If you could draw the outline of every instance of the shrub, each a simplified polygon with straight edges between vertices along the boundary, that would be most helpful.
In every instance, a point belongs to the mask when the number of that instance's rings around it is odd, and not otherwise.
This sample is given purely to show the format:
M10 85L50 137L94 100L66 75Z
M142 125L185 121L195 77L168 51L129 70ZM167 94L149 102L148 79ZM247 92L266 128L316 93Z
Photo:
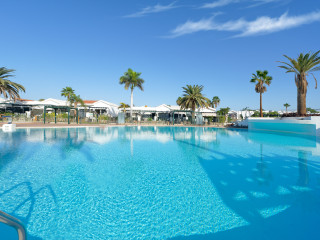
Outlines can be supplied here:
M226 119L226 117L224 116L219 116L218 119L219 124L220 123L224 123Z
M260 117L260 112L259 111L255 111L253 115L251 116L254 117Z
M60 117L65 119L68 118L68 114L66 113L63 113L59 114L59 118Z
M213 121L213 117L207 117L208 122L212 122Z
M107 120L105 121L109 120L109 117L106 115L100 115L98 118L98 120Z
M307 112L313 113L317 113L317 111L316 110L309 107L305 110L307 110Z
M279 117L279 113L275 111L271 112L269 112L268 116L271 117Z

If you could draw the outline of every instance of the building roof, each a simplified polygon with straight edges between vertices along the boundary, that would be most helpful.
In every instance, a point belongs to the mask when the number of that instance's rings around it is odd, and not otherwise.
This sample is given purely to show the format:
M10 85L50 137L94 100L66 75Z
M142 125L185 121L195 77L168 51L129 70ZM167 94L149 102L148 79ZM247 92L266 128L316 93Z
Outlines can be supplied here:
M84 100L82 101L86 104L92 104L98 101L96 100Z
M34 100L24 99L17 99L17 100L22 102L27 101L32 101Z
M92 105L92 107L106 107L104 106L109 107L118 108L118 105L113 103L108 102L103 100L101 100L94 102Z

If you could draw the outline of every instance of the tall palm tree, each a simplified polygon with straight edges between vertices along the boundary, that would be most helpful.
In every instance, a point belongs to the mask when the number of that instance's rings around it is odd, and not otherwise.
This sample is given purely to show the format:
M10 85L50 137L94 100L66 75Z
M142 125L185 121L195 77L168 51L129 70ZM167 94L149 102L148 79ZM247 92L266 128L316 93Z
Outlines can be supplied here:
M63 88L61 92L61 96L63 96L67 98L67 100L69 103L70 105L70 99L73 94L74 96L74 90L70 87L67 87Z
M10 69L8 69L4 67L1 67L0 70L0 96L1 94L6 98L10 98L15 100L20 98L19 91L25 92L25 87L20 84L10 81L9 78L15 76L10 73L12 73L16 70Z
M184 93L181 99L180 104L181 109L191 109L192 111L192 122L194 122L195 116L195 109L201 107L208 107L210 104L210 100L207 98L202 94L203 86L195 85L186 85L186 87L182 87L183 89L183 93Z
M123 109L124 113L126 112L126 108L129 108L130 106L128 104L121 102L119 107L117 108L122 109Z
M126 90L131 89L131 96L130 115L131 119L132 117L133 99L133 91L135 87L138 87L142 92L144 89L143 87L144 79L140 78L141 73L140 72L136 72L129 68L124 74L124 75L120 77L120 84L124 84Z
M295 73L295 81L297 88L297 111L299 116L305 116L307 111L306 108L306 100L307 88L308 84L307 77L309 73L312 74L316 84L315 88L317 89L317 81L312 72L319 71L320 69L320 57L319 55L320 51L313 53L310 52L304 55L302 52L297 59L293 59L285 55L284 55L289 61L289 63L285 62L279 62L285 64L285 65L278 67L285 69L287 73Z
M287 113L287 108L291 106L290 104L286 103L284 105L285 109L286 107L286 111Z
M262 94L267 91L265 84L269 86L271 84L272 78L271 76L268 76L268 71L262 71L258 70L257 72L256 70L256 74L253 74L251 79L250 82L255 83L256 83L255 87L255 91L260 94L260 117L263 117L262 100Z
M218 96L214 96L212 99L211 104L212 102L212 107L213 107L217 108L220 103L220 100Z

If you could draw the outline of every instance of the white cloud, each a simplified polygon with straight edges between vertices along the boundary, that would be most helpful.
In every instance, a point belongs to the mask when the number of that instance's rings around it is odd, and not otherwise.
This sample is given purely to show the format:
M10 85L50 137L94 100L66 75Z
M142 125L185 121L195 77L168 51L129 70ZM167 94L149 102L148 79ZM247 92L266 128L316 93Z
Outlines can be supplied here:
M167 11L178 7L174 4L177 2L174 2L168 5L162 5L158 4L154 6L151 6L144 8L140 11L136 13L125 16L126 17L130 18L139 17L145 16L145 15L153 13L157 13Z
M171 33L171 37L176 37L197 32L202 31L221 31L240 32L236 37L250 36L275 32L300 26L305 24L309 24L313 22L320 21L320 11L298 16L290 16L286 13L277 18L272 18L267 16L263 16L256 19L257 20L249 21L243 19L239 19L234 21L229 21L221 23L215 21L215 16L205 19L198 21L188 21L185 23L176 27Z
M241 0L219 0L215 1L211 3L206 3L200 8L215 8L225 6L230 4L239 2Z
M210 3L206 3L200 8L214 8L221 7L232 4L237 3L243 2L244 3L249 3L253 4L251 7L274 2L278 2L281 0L217 0L215 1Z

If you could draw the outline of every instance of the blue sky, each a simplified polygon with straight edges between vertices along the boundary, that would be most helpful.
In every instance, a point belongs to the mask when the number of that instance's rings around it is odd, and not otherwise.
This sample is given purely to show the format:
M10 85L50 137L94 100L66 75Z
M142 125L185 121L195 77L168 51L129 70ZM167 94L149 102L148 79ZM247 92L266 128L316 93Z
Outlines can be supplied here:
M83 99L94 100L104 99L111 102L117 103L130 101L130 93L119 84L119 78L129 67L141 73L145 81L145 91L134 90L134 104L153 106L164 103L173 104L182 91L181 87L187 84L198 84L204 86L204 94L209 98L218 95L221 100L221 107L229 107L233 109L241 109L245 107L259 108L259 94L255 93L253 84L249 82L252 73L259 69L268 71L274 79L268 90L263 96L263 109L284 109L283 104L287 102L292 105L291 109L296 108L296 90L293 74L285 74L276 61L284 60L283 53L295 58L299 53L320 50L320 2L315 0L230 0L164 1L142 0L137 1L111 0L54 0L49 1L37 0L2 0L0 20L3 29L0 40L1 53L0 66L16 69L16 76L13 80L24 85L28 91L21 96L28 99L59 98L62 87L72 86ZM307 107L320 108L320 90L314 90L315 83L311 76L307 97ZM314 75L320 80L320 71Z

